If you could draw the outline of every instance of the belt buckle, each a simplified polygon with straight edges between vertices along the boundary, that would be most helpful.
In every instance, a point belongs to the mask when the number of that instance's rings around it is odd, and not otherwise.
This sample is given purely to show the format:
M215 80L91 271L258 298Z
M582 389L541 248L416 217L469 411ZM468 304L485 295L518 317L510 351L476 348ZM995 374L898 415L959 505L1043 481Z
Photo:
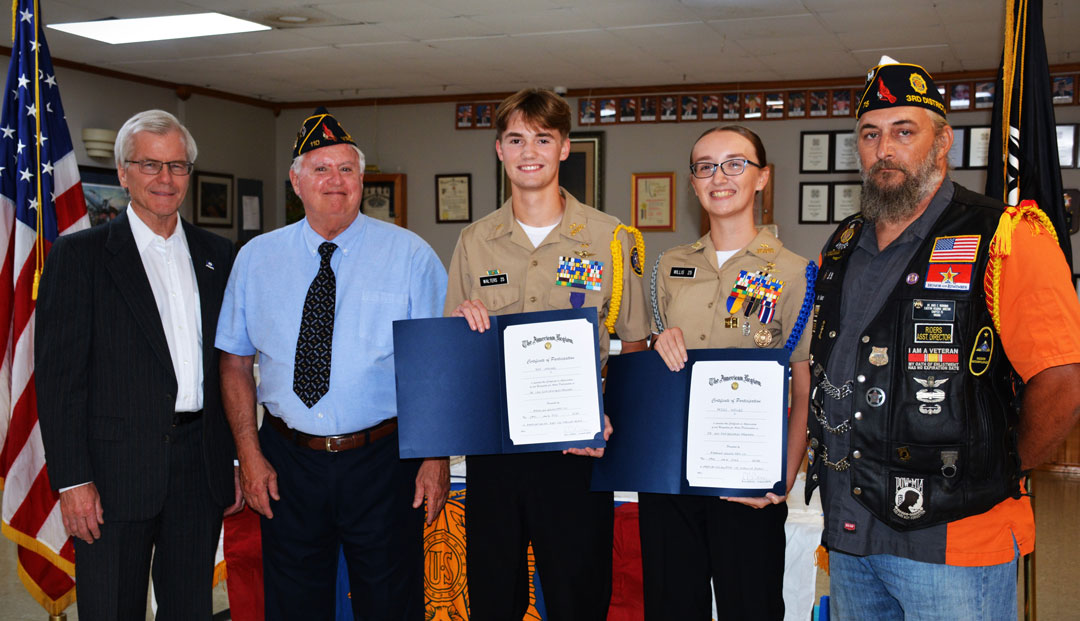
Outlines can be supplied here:
M340 452L340 449L332 448L331 440L338 436L325 436L325 448L326 452L333 453Z

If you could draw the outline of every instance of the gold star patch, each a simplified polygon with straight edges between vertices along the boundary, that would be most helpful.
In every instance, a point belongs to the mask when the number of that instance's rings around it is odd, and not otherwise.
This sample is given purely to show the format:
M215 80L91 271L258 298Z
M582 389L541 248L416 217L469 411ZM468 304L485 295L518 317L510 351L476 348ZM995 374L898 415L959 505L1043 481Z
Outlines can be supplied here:
M943 278L943 283L954 283L954 280L958 273L953 271L950 266L947 271L940 273Z

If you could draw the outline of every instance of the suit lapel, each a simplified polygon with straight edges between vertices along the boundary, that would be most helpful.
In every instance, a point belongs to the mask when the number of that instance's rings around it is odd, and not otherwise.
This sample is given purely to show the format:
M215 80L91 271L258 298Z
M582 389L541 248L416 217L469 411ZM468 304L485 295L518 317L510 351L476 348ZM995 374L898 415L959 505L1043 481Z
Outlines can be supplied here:
M213 262L210 250L201 236L202 232L181 218L193 266L199 295L202 331L203 337L202 341L203 363L205 368L214 350L213 339L205 336L215 334L215 328L218 317L213 303L214 297L214 281L216 277L216 270L221 269Z
M110 254L106 267L116 286L130 308L138 324L161 363L172 372L174 372L166 338L154 297L125 212L109 223L109 231L106 247Z

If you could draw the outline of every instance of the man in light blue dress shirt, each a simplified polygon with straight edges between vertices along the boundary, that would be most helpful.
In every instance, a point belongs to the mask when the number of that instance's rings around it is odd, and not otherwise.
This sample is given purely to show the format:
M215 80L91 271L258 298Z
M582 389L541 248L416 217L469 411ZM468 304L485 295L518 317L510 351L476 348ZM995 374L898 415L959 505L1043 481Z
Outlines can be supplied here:
M358 619L422 619L423 611L422 505L426 496L428 524L440 513L450 488L447 460L402 461L398 457L392 328L393 320L441 316L447 273L430 246L414 233L360 214L364 157L351 138L323 108L306 120L295 144L290 179L305 208L305 220L252 239L238 254L223 301L215 347L222 350L221 369L225 408L236 440L244 498L262 517L262 539L267 619L333 619L338 548L343 545L349 570L352 606ZM251 367L258 352L261 381L256 391ZM262 428L256 429L256 401L266 406Z

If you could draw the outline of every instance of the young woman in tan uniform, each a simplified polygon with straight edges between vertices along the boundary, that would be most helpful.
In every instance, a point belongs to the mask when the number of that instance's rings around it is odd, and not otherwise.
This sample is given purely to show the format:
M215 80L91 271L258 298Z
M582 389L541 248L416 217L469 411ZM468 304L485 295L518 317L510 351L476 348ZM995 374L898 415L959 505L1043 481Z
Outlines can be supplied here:
M707 130L696 142L691 153L691 184L710 221L710 232L694 243L670 249L659 257L653 277L654 347L672 372L685 368L689 348L787 348L791 353L791 397L788 423L787 484L789 491L805 451L809 372L809 330L802 334L813 303L813 291L807 292L817 268L785 248L768 230L757 231L754 222L754 195L765 187L769 178L764 147L756 134L736 125ZM711 620L711 577L721 619L781 619L785 615L782 595L787 507L784 497L770 493L760 498L727 498L642 493L639 500L646 619Z

